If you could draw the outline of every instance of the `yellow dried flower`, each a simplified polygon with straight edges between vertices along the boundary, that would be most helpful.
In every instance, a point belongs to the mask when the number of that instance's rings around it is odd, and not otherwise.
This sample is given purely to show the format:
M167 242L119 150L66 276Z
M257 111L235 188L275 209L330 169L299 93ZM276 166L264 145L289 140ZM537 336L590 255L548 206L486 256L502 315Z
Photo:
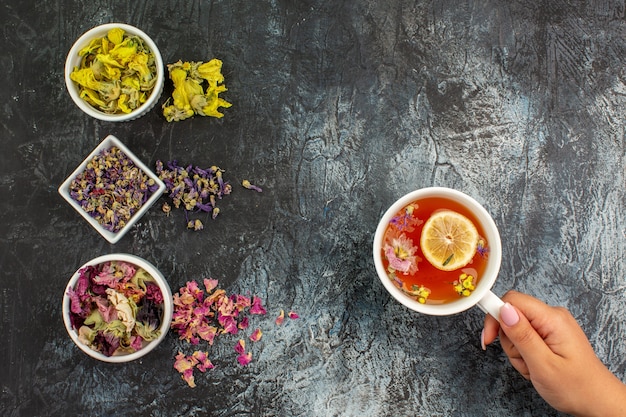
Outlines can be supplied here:
M156 61L154 55L142 39L137 36L129 35L121 28L112 28L105 37L92 40L87 46L80 50L79 55L82 59L79 67L75 67L69 78L79 85L79 95L98 110L111 114L120 113L128 113L136 109L144 103L156 84Z
M475 279L473 275L469 275L465 273L459 274L459 280L453 283L454 289L459 295L467 297L475 290Z
M169 74L174 86L172 97L163 106L163 113L167 121L180 121L196 115L220 118L225 115L217 110L221 107L228 108L232 104L219 97L219 94L228 90L223 83L224 78L221 73L222 61L214 58L208 62L184 62L180 61L168 65Z
M116 45L122 43L125 31L123 29L119 28L112 28L108 33L106 39L112 43Z

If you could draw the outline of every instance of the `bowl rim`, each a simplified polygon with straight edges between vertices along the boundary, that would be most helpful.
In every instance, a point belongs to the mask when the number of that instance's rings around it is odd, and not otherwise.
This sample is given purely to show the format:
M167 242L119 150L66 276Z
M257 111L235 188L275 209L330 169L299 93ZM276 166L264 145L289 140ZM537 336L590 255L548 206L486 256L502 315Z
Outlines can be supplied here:
M113 135L109 135L104 138L64 181L59 187L57 192L95 229L108 241L113 244L117 243L139 220L161 196L165 192L166 186L162 180L151 170L126 146L119 139ZM135 165L139 168L151 179L158 185L158 188L134 215L130 219L122 229L116 232L112 232L106 229L95 219L88 214L71 196L69 190L72 180L79 174L84 171L89 161L103 150L114 146L117 147L131 159Z
M62 310L63 321L67 332L74 343L85 353L93 358L104 362L115 363L122 363L132 361L144 356L158 346L168 333L171 323L173 311L173 300L170 286L162 273L152 264L146 260L136 255L125 253L111 253L113 254L102 255L90 260L77 269L68 282L63 293ZM152 341L140 350L126 355L110 356L105 355L92 349L80 342L77 332L72 328L69 316L70 310L70 300L68 294L69 289L74 287L79 277L80 270L86 267L100 264L114 260L127 262L142 268L156 280L163 294L164 301L163 320L160 327L161 333L158 338Z
M386 211L377 225L372 247L375 267L377 275L386 290L399 302L411 310L425 314L439 316L444 316L456 314L471 308L489 294L496 280L501 266L502 250L500 235L496 225L491 216L484 207L473 198L462 192L448 187L426 187L409 192L394 202ZM439 197L458 202L466 206L476 217L485 232L490 251L487 267L476 288L471 295L449 303L435 305L431 304L421 304L406 294L393 284L383 264L381 254L383 237L390 220L396 213L411 202L425 197Z
M74 103L85 113L97 119L112 122L120 122L133 120L143 115L152 109L159 99L163 90L165 79L165 74L164 63L160 51L152 38L139 28L125 23L107 23L92 28L83 33L72 45L67 55L64 70L65 85ZM127 114L107 114L95 108L79 97L77 86L75 82L71 80L70 75L76 65L80 60L78 53L89 41L95 37L101 37L113 28L120 28L131 34L141 37L154 54L156 65L156 75L157 79L154 87L147 101L139 107Z

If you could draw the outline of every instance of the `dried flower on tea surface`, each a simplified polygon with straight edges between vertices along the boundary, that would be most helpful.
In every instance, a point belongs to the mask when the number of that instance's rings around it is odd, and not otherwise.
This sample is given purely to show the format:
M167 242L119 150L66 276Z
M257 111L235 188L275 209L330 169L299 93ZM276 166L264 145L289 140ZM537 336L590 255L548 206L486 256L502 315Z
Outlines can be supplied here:
M129 113L141 106L148 98L156 83L156 62L154 54L140 37L133 35L128 35L122 28L115 28L110 30L106 36L94 39L78 53L82 58L80 67L76 67L70 75L71 79L79 85L80 97L97 109L108 114L123 113Z
M143 206L158 186L151 178L133 163L131 159L116 146L103 150L89 161L84 171L75 177L69 187L70 196L92 217L106 229L112 232L117 232L123 228L134 214Z
M467 274L465 272L459 275L459 279L453 282L454 290L461 296L468 297L475 290L476 280L472 274Z
M173 83L174 89L172 96L163 106L163 114L168 122L184 120L195 115L208 116L219 118L223 117L223 113L217 110L221 107L228 108L232 104L219 97L220 93L227 91L221 71L222 61L217 59L213 59L208 62L184 62L180 61L168 65L169 76Z
M144 270L126 262L112 261L80 269L77 284L68 291L70 302L70 321L73 327L78 333L80 341L91 348L107 356L135 352L159 336L163 310L163 295L155 280Z
M169 161L165 167L162 161L156 161L156 173L164 182L174 207L184 209L187 227L196 231L204 228L202 221L198 219L190 219L189 213L198 213L202 212L209 213L214 220L221 210L217 207L217 201L230 194L233 188L223 177L223 170L216 166L204 169L190 165L185 167L178 165L177 161ZM169 214L171 207L166 202L162 208L165 213Z

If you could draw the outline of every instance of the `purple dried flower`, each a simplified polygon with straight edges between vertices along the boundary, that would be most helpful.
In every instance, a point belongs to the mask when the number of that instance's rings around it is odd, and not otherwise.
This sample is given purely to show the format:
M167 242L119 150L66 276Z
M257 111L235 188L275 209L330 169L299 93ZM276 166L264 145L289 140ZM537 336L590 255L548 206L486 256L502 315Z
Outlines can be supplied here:
M162 161L156 161L156 172L164 182L174 207L178 208L182 206L185 211L185 222L188 228L195 230L202 230L203 226L200 220L190 219L189 213L207 212L214 220L220 211L216 204L216 200L221 199L232 191L231 185L223 179L223 170L216 166L205 169L190 165L183 167L174 160L166 163L166 170Z
M251 184L249 180L243 180L242 182L242 186L245 188L257 191L258 192L262 192L262 188L259 187L255 185Z
M117 232L125 226L130 219L158 188L154 180L149 178L147 174L133 164L132 160L118 148L114 146L103 150L88 162L84 171L77 175L71 183L69 192L71 197L92 217L108 231Z

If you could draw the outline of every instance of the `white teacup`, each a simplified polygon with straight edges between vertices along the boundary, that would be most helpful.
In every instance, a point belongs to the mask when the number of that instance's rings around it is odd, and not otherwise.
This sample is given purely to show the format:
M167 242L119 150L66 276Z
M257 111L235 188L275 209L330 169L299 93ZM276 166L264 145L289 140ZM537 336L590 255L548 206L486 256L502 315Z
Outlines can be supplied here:
M500 269L502 253L501 240L496 226L490 215L477 201L465 194L453 189L441 187L431 187L417 190L407 194L395 202L385 213L381 219L376 230L373 245L373 255L377 273L382 283L389 293L398 301L412 310L429 315L452 315L466 310L476 305L482 310L499 320L499 311L503 304L502 300L491 291ZM486 236L484 236L489 246L489 253L485 270L478 282L474 291L468 297L461 297L457 300L441 304L420 303L397 287L389 276L382 260L382 247L384 234L391 220L402 208L415 201L430 197L438 197L458 202L467 208L478 220Z

